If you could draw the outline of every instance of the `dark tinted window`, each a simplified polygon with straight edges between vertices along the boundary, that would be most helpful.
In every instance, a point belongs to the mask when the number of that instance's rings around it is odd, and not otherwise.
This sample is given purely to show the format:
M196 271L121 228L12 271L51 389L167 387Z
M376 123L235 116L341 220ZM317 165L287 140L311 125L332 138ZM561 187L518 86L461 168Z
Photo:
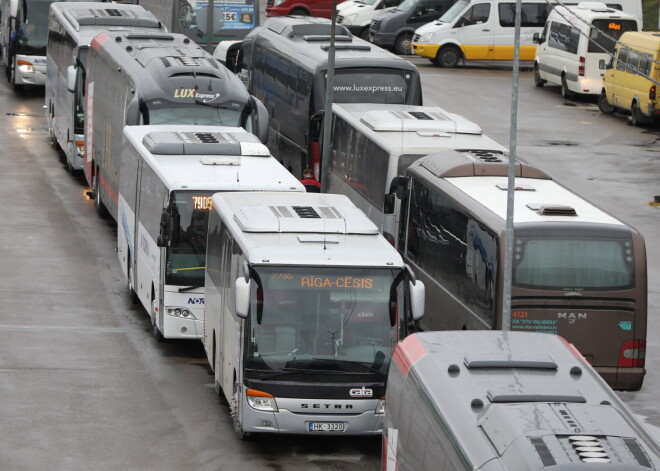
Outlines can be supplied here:
M552 8L551 6L545 3L523 3L521 6L521 27L543 27ZM500 25L504 27L515 27L515 15L516 3L503 3L498 6L500 22Z
M637 22L629 20L604 19L593 21L589 39L588 52L602 52L613 53L616 42L625 31L637 31Z
M494 321L495 278L497 271L497 238L478 223L460 206L436 189L428 187L418 180L413 180L409 209L407 252L408 257L447 291L492 326Z

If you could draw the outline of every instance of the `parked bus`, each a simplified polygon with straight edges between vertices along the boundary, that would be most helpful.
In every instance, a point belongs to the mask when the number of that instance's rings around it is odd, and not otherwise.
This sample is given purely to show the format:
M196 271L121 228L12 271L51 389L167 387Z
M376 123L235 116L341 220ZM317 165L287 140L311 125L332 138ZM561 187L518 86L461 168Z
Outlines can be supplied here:
M46 79L46 55L49 5L56 0L0 0L2 13L2 56L4 60L6 76L9 82L16 90L24 86L44 86Z
M136 5L111 3L94 3L56 2L51 4L48 27L47 68L47 81L45 89L45 108L48 125L53 142L64 151L69 172L84 168L84 95L86 62L90 41L99 33L152 31L167 32L163 25L150 13Z
M208 225L204 346L212 369L217 392L222 391L230 405L234 427L240 437L253 432L319 435L376 435L381 433L386 375L394 345L408 333L409 325L423 314L424 286L403 263L399 254L379 233L374 224L344 196L318 193L252 193L215 193Z
M534 167L518 163L514 204L514 237L511 298L511 330L546 332L560 335L575 345L614 390L639 390L644 379L647 325L647 276L645 243L639 232L562 186ZM399 243L403 257L430 289L427 298L427 315L421 325L424 330L503 329L504 262L507 198L508 155L502 153L455 150L435 153L413 163L391 189L403 198Z
M208 216L212 208L211 196L218 191L306 191L301 183L277 162L255 136L239 128L211 126L147 126L125 126L123 136L123 151L120 158L119 214L117 236L118 257L129 287L150 315L156 339L169 338L198 339L202 337L204 316L204 275Z
M402 175L406 168L417 159L442 149L460 149L464 148L503 151L503 147L483 134L479 126L460 115L450 113L438 107L371 104L334 104L331 129L330 157L327 192L346 194L374 222L389 241L395 245L398 223L398 209L384 214L385 195L389 192L392 179L398 175Z
M267 20L262 27L255 28L244 40L234 70L247 78L248 90L265 104L269 113L271 129L269 147L274 156L278 158L298 177L302 177L302 171L308 167L313 169L318 179L320 168L320 148L318 142L318 123L315 119L324 110L329 44L331 29L331 21L321 18L275 17ZM408 61L352 35L345 27L337 25L333 103L388 103L414 105L422 105L421 81L415 66Z
M99 33L92 41L87 59L86 82L85 159L85 176L91 188L97 210L102 215L107 212L116 220L119 170L119 156L123 149L120 137L125 125L161 124L239 126L255 134L263 141L267 140L268 122L266 110L260 102L249 94L239 79L188 38L180 34L141 32Z
M573 346L558 336L527 332L452 331L411 334L397 346L389 370L382 458L382 471L577 471L582 470L609 471L647 471L660 468L660 445L618 396L604 382Z

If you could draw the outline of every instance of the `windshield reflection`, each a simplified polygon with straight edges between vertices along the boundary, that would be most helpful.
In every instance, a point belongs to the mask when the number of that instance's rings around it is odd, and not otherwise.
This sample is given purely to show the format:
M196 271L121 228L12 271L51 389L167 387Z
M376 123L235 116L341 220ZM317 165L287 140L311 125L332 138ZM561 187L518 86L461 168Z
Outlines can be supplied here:
M245 105L236 102L224 103L206 103L202 102L196 103L185 102L181 103L172 102L165 100L159 99L147 102L146 109L142 114L142 124L160 125L173 124L212 125L239 127L243 125Z
M262 379L291 373L386 374L392 351L399 337L397 328L403 306L403 275L401 270L373 268L277 267L257 267L252 270L253 277L250 314L246 369L260 372ZM393 310L390 317L390 305Z

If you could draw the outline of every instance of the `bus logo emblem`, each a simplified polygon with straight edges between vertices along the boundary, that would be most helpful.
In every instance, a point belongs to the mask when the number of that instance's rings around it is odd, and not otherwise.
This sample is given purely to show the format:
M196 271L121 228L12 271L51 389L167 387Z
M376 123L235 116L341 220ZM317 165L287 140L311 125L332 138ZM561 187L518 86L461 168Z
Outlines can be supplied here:
M372 389L368 389L363 386L362 388L355 388L350 390L349 393L351 397L373 397L373 391Z
M632 330L632 321L620 321L619 323L619 327L623 330L625 331L629 331Z

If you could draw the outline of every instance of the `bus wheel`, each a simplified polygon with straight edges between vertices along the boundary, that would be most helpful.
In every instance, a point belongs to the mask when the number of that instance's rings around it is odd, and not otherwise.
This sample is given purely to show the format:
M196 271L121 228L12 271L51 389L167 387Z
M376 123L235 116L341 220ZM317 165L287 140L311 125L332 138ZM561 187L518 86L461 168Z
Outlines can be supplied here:
M306 10L302 8L297 8L293 10L292 9L291 15L302 16L310 16L310 13Z
M564 98L570 98L573 94L568 88L567 83L566 76L562 74L561 81L561 97Z
M249 438L249 433L244 432L240 423L239 413L240 403L241 401L239 384L235 380L234 385L234 389L230 405L230 411L235 432L240 440L245 440Z
M546 81L541 78L539 69L538 64L534 64L534 78L535 86L539 88L541 88L545 85Z
M455 68L458 64L461 58L461 53L459 48L453 45L448 45L441 48L438 53L437 58L437 62L441 67L446 68Z
M634 126L640 126L645 124L646 120L641 111L637 102L634 101L631 108L631 124Z
M109 214L105 206L101 200L100 193L99 183L98 172L93 176L93 183L94 203L97 214L104 219Z
M403 55L412 55L411 41L412 43L412 37L410 33L403 33L395 40L395 50L396 54Z
M127 270L128 288L129 300L131 304L135 304L138 300L137 295L134 288L134 280L131 260L129 256Z
M607 99L606 92L603 90L601 94L598 99L598 107L602 113L607 114L613 114L615 110L615 107L609 103Z

